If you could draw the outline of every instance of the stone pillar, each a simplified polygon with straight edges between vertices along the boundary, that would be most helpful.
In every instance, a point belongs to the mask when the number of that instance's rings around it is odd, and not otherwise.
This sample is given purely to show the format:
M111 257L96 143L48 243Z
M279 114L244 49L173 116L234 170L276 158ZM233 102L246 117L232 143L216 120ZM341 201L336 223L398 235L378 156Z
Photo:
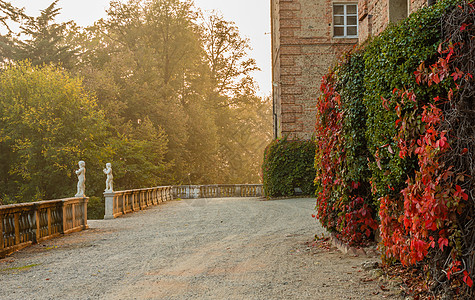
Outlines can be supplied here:
M191 198L196 199L200 197L200 186L196 185L192 186L190 186L191 192Z
M105 202L105 212L104 219L113 219L114 217L114 192L104 192Z

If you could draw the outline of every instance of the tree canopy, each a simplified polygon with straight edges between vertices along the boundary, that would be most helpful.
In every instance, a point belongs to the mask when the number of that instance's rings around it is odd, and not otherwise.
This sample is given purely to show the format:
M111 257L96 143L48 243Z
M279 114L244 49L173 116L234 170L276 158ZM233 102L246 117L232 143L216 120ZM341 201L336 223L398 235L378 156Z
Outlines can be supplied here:
M21 62L4 69L0 74L0 167L2 174L0 180L1 202L26 201L72 196L68 188L74 189L74 178L73 171L78 161L82 159L95 166L101 162L102 150L106 124L102 112L98 109L94 98L85 91L79 79L73 78L66 73L52 66L35 67L29 62Z
M255 61L248 57L249 40L241 36L237 27L216 13L205 15L195 8L191 1L169 0L131 0L127 2L111 1L106 18L97 21L93 26L82 28L72 22L57 24L54 18L61 12L56 0L37 17L23 16L20 33L2 36L7 42L0 44L5 73L18 72L18 68L38 72L56 73L75 81L80 89L94 99L91 109L101 129L84 124L84 131L91 131L92 136L101 135L101 142L89 146L98 151L97 156L89 158L102 164L107 158L113 163L116 189L135 188L166 184L253 183L260 181L259 168L264 147L271 138L270 104L268 99L257 95L257 86L252 77L252 72L258 70ZM50 95L46 92L49 88L46 84L35 100L48 103ZM16 105L15 91L1 96L8 105ZM0 147L12 147L8 155L17 155L16 148L2 139ZM29 178L20 172L8 170L21 182ZM14 168L26 164L19 155ZM69 158L68 165L76 162L79 152ZM54 196L40 191L36 198ZM32 135L30 139L41 144L41 139ZM78 141L72 138L64 143L72 145ZM1 89L9 89L6 77ZM4 120L6 127L14 120ZM14 21L14 15L3 14ZM9 159L2 153L1 159ZM22 12L13 8L11 12Z

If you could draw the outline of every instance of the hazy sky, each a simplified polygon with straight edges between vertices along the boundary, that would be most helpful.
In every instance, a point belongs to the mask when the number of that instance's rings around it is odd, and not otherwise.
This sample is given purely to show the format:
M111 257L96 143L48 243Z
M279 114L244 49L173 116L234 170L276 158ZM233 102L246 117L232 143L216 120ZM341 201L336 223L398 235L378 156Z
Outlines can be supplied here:
M205 10L216 10L222 12L226 20L234 21L239 28L242 35L250 39L253 50L249 55L256 59L258 66L263 70L254 74L263 95L270 95L271 89L271 65L270 24L269 0L194 0L196 6ZM62 9L61 14L57 20L61 22L70 20L74 20L79 25L84 26L91 25L95 20L105 17L105 10L111 0L60 0L58 4ZM37 16L40 10L45 8L54 1L52 0L9 0L12 4L18 7L25 7L27 14Z

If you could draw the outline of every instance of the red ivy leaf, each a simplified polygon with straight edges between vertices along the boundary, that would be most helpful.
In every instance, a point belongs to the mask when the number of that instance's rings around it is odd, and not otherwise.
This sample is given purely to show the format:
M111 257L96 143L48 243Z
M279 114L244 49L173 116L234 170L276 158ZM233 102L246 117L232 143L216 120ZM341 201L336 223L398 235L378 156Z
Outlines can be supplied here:
M457 70L450 75L453 77L454 81L458 80L458 79L463 77L464 73L461 71L456 67L455 70Z
M474 286L473 285L473 281L469 275L470 274L466 271L464 271L463 274L464 274L463 281L470 287Z
M443 247L446 246L448 246L448 239L446 238L440 237L442 238L439 238L438 242L440 250L443 251Z

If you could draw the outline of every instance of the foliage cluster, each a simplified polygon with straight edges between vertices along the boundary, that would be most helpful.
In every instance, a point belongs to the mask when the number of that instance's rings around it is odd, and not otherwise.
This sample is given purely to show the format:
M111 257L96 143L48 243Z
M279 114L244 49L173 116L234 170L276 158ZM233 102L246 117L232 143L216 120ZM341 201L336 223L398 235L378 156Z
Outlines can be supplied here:
M81 84L80 80L52 66L34 67L29 62L22 62L3 70L0 74L0 167L2 174L0 181L0 197L4 203L30 201L70 197L75 189L77 162L82 159L88 162L87 168L100 169L106 153L103 141L106 135L106 123L103 113L98 109L95 100L88 95ZM102 176L92 173L88 177L88 181L102 181ZM99 192L97 185L90 185L90 193Z
M313 164L315 152L315 143L312 141L292 141L285 138L273 140L266 148L264 152L264 161L262 167L264 191L267 197L291 196L297 194L296 189L300 189L304 195L312 195L316 192L313 183L313 179L315 175Z
M317 215L320 221L328 230L336 233L340 238L352 245L363 245L372 241L377 227L375 219L376 210L374 208L370 192L369 177L367 162L368 153L365 136L366 120L366 110L361 100L363 92L362 85L364 63L360 52L346 57L346 64L342 64L323 77L320 89L322 93L317 102L317 116L315 136L316 146L315 164L316 174L315 182L317 189Z
M473 96L475 91L472 75L473 58L466 53L472 53L474 31L474 5L468 1L445 0L421 10L399 24L391 26L361 49L352 52L322 80L322 92L317 109L317 146L316 159L317 207L318 217L324 226L337 232L349 241L362 242L355 237L362 232L361 227L347 231L344 216L360 210L361 206L350 205L352 199L359 199L359 203L367 205L372 221L379 221L384 261L388 263L398 261L407 266L417 266L432 278L431 291L452 291L469 298L473 295L474 254L473 219L474 200L470 192L473 188L473 168L468 149L474 150L473 133Z
M101 219L103 219L105 214L105 201L103 197L99 197L94 196L90 197L89 198L89 199L87 207L88 219L96 220Z
M0 202L7 203L60 197L74 193L74 171L78 160L85 160L87 165L87 196L100 196L103 185L102 168L107 161L113 164L116 190L182 183L246 183L259 181L263 149L270 140L271 130L269 98L258 96L258 90L251 73L258 69L254 60L248 57L249 41L241 36L235 24L215 13L203 14L188 0L112 1L105 17L86 29L79 27L74 22L60 23L54 22L60 11L56 0L36 17L29 16L6 1L0 0L0 25L8 32L0 36L1 83L2 119L0 166L2 170ZM17 26L8 26L15 22L19 24L18 32L13 31Z

